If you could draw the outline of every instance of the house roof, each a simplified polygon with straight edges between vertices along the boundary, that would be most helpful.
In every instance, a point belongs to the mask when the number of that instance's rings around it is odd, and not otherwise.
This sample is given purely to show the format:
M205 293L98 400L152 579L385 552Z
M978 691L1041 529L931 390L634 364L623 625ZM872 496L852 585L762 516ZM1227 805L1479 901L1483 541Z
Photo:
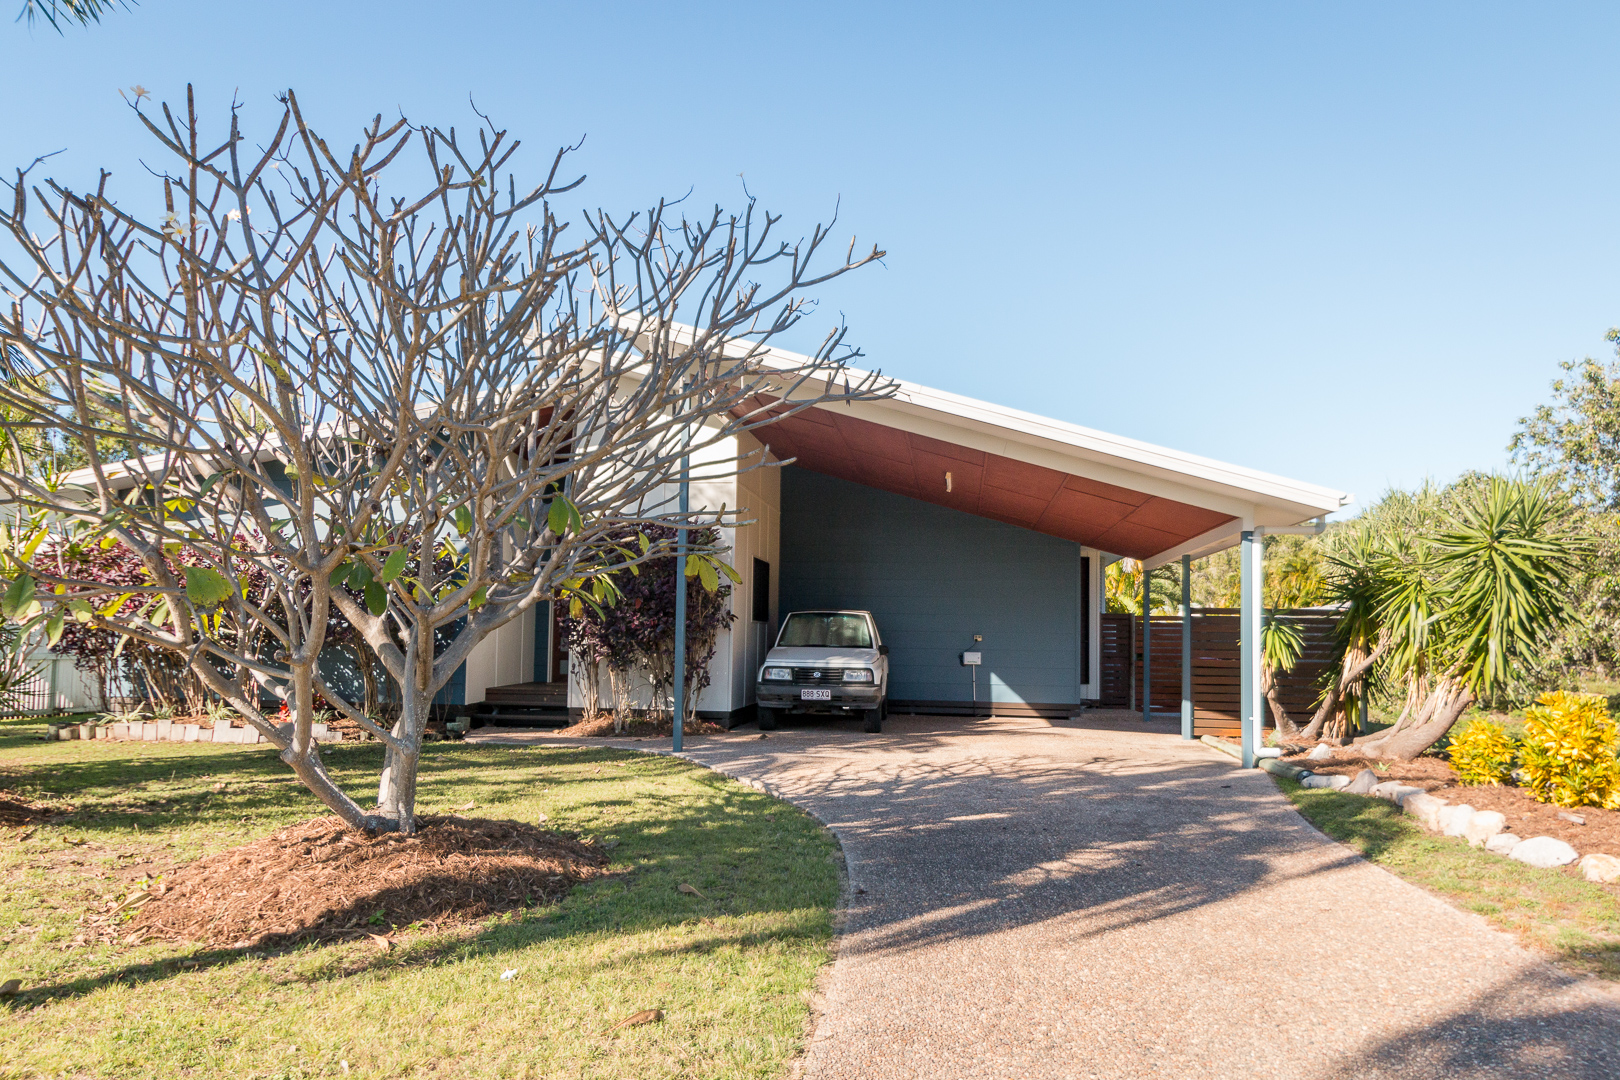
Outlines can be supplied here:
M1202 556L1237 543L1244 528L1294 526L1340 509L1351 497L1336 490L1131 439L908 382L896 381L894 396L881 400L819 405L782 418L755 433L778 458L823 473L1069 539L1101 551L1160 564L1187 554ZM800 368L806 360L776 350L783 368Z

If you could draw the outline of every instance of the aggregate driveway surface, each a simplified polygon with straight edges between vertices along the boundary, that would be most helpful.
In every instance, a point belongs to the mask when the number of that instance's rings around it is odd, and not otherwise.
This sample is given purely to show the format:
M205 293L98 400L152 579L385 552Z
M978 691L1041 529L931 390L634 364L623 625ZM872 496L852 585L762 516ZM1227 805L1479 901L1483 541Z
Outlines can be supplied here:
M1120 714L1092 714L1084 722L891 717L881 736L833 723L779 730L763 740L753 727L687 741L687 756L740 778L757 780L826 821L841 839L851 876L847 918L803 1071L812 1080L1091 1077L1620 1078L1620 998L1609 985L1563 976L1501 932L1358 858L1305 824L1262 772L1240 770L1216 751ZM513 739L551 742L539 732Z

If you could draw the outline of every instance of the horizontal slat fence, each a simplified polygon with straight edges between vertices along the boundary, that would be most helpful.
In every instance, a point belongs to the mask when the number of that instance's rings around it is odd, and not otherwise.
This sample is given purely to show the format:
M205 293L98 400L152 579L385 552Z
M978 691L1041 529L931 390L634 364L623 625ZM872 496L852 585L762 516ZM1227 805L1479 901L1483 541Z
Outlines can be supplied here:
M1236 735L1240 730L1241 692L1239 613L1232 609L1195 609L1192 618L1194 734ZM1336 613L1317 610L1285 611L1277 615L1297 626L1306 644L1296 668L1279 676L1278 692L1284 708L1297 724L1309 720L1320 691L1319 680L1331 661ZM1152 638L1151 690L1153 711L1179 715L1181 704L1182 617L1178 615L1153 616L1149 619ZM1105 615L1103 637L1104 702L1108 704L1109 647L1117 649L1116 666L1131 665L1124 700L1131 699L1130 686L1142 687L1142 621L1140 616ZM1109 634L1110 619L1126 624Z
M1130 658L1134 650L1134 627L1139 624L1140 619L1124 613L1106 613L1101 616L1100 650L1101 660L1101 680L1099 706L1110 708L1125 708L1131 704L1132 675Z

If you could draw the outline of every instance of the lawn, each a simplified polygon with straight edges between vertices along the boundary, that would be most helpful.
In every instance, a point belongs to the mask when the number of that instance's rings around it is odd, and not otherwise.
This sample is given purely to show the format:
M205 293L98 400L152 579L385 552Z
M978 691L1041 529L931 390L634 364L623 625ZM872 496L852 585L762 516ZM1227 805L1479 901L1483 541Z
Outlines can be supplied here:
M1322 789L1304 789L1291 780L1272 777L1301 813L1324 833L1356 849L1370 861L1519 936L1527 946L1545 952L1568 970L1620 981L1620 889L1584 881L1573 868L1537 869L1469 846L1464 840L1429 834L1388 801Z
M536 821L595 839L610 849L616 873L577 888L559 903L495 917L470 930L434 934L404 928L388 953L368 942L302 946L274 954L161 942L119 947L77 943L81 914L174 866L321 812L267 748L177 744L38 741L41 724L0 723L0 787L74 804L73 814L37 828L0 830L0 980L20 978L25 991L0 1007L0 1077L770 1077L782 1075L804 1041L814 978L829 956L842 861L830 834L789 805L677 759L596 749L494 748L432 743L424 754L420 804L427 812L476 803L475 815ZM374 781L381 751L376 745L336 745L328 757L330 771L357 792ZM664 1010L664 1021L610 1032L616 1021L649 1007ZM708 899L679 892L687 882Z

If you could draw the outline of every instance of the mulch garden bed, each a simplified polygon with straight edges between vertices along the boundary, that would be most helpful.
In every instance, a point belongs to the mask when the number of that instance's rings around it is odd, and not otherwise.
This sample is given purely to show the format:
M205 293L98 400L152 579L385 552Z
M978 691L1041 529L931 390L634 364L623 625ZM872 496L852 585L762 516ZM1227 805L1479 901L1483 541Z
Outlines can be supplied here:
M278 947L302 941L384 936L392 929L421 923L439 929L471 923L498 912L555 901L579 883L607 873L608 855L592 845L518 821L448 817L421 817L417 836L351 830L337 817L317 818L184 866L166 877L118 933L129 941L153 937L235 947L256 946Z
M1303 752L1288 754L1282 760L1317 774L1340 774L1352 777L1369 767L1383 780L1397 781L1424 789L1453 805L1466 804L1477 810L1500 811L1506 819L1506 830L1521 837L1548 836L1565 841L1582 854L1599 853L1620 856L1620 811L1590 807L1566 808L1538 802L1523 788L1509 785L1464 786L1457 783L1455 774L1446 759L1424 755L1410 762L1384 762L1357 754L1353 746L1341 748L1331 760L1311 761L1306 758L1310 746ZM1582 818L1584 825L1559 816L1560 811Z
M0 788L0 825L9 826L23 826L46 820L53 816L71 812L74 807L63 805L55 805L38 802L20 794Z
M624 730L616 733L613 724L613 717L608 713L555 730L552 734L564 736L596 738L628 737L639 738L673 737L673 719L667 718L655 721L641 718L632 719ZM723 734L727 730L721 725L701 719L693 719L683 725L683 735Z

